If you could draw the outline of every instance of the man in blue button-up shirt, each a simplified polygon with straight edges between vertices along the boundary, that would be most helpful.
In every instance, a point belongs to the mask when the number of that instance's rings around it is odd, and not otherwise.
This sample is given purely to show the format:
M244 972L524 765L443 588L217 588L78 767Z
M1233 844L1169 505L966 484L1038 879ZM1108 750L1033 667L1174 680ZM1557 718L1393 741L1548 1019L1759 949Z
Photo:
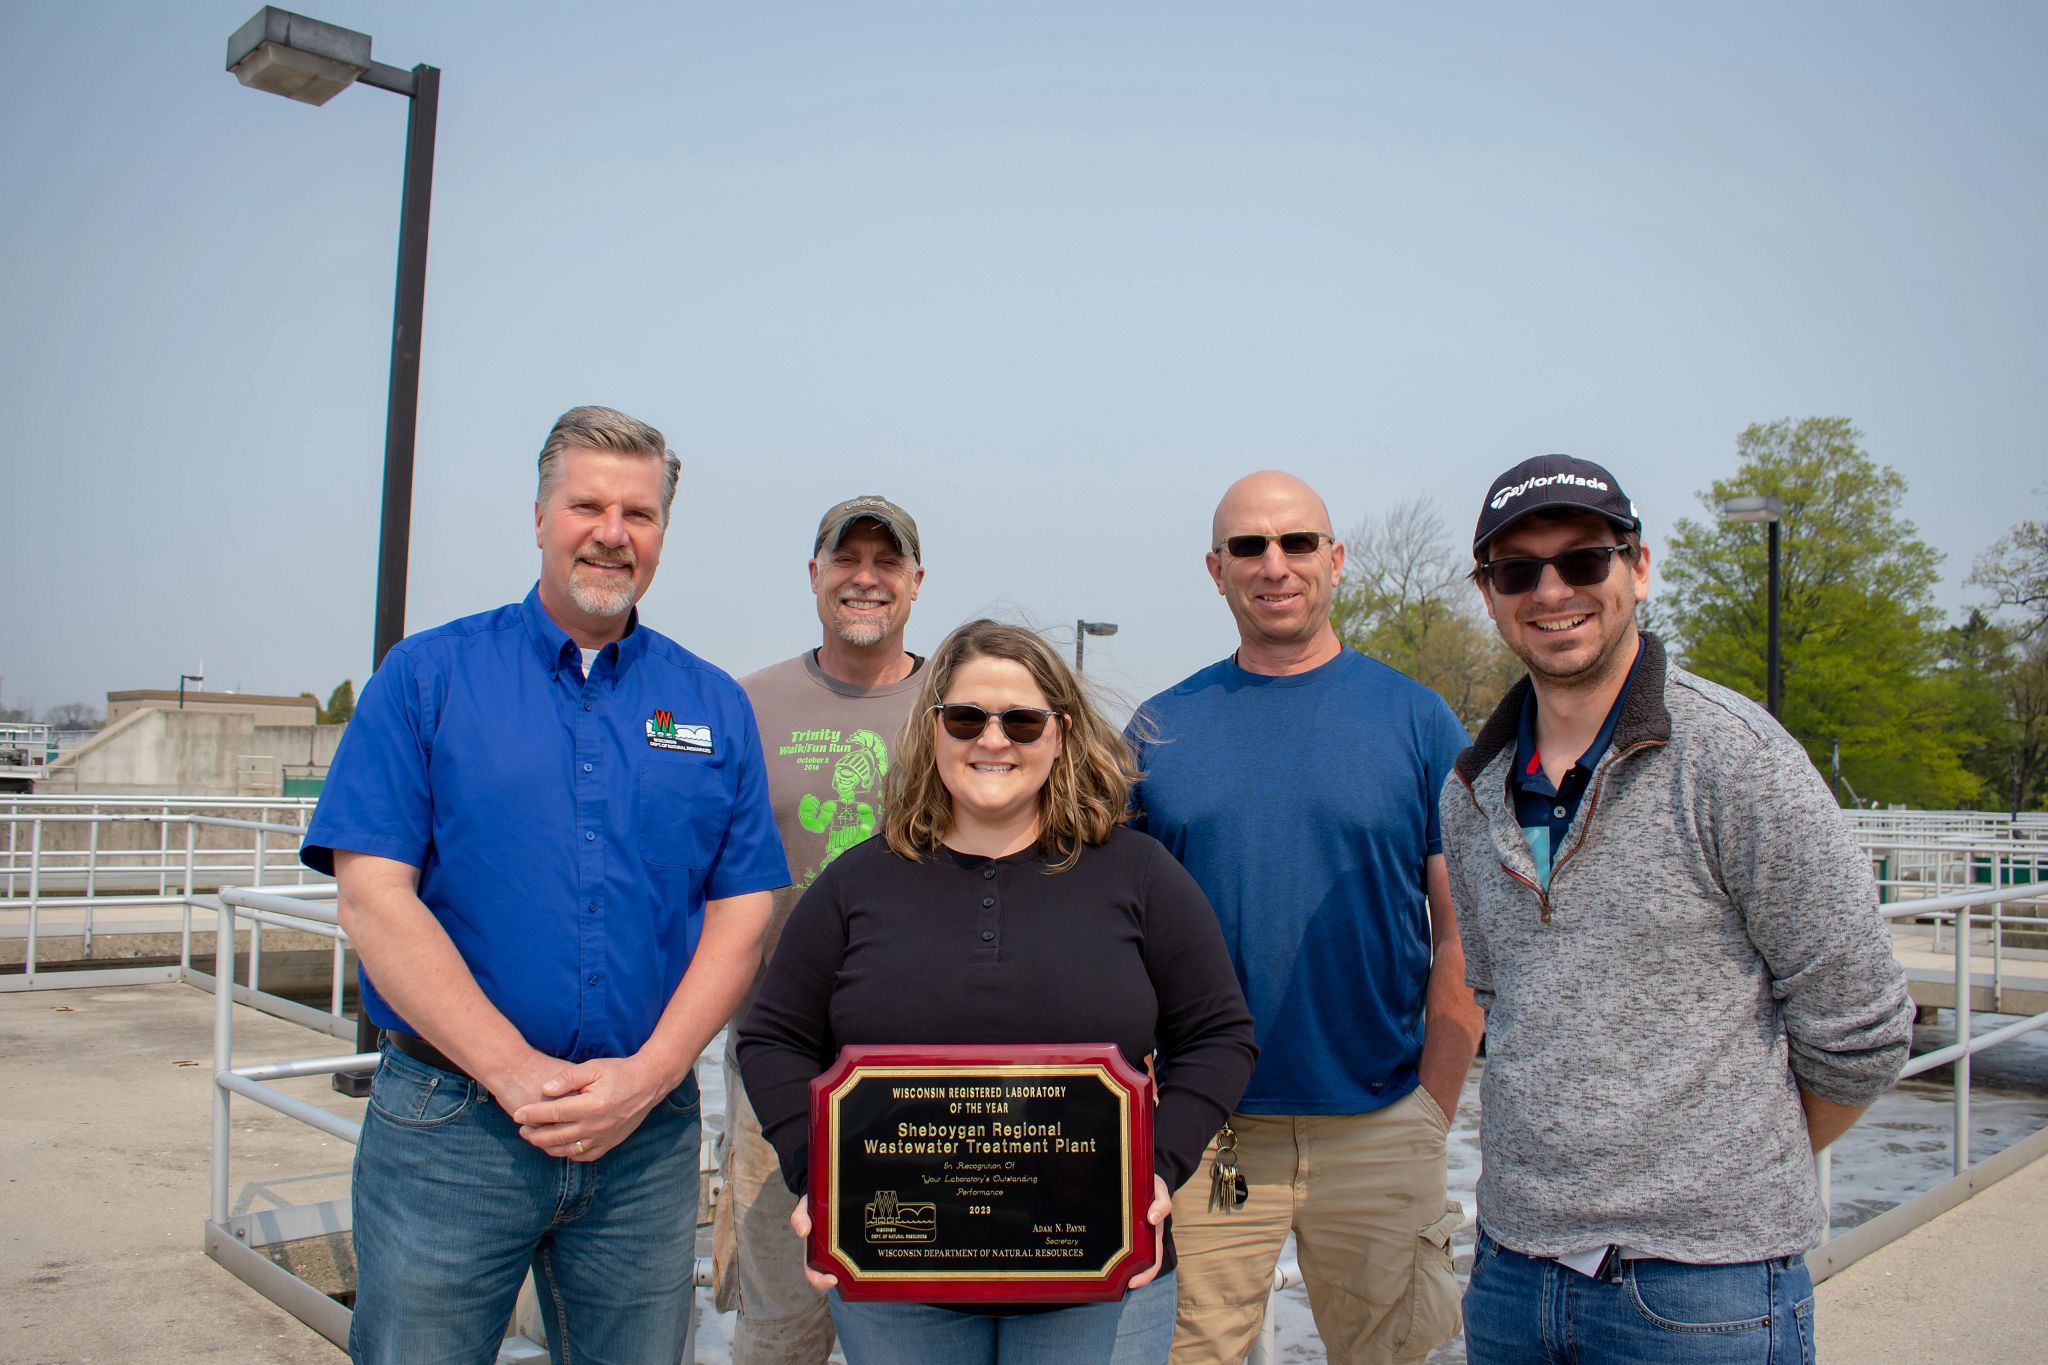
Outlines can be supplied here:
M524 601L412 636L395 646L366 687L305 841L304 861L339 880L339 916L360 954L364 1007L385 1034L356 1160L352 1201L359 1284L350 1347L357 1360L492 1359L528 1265L534 1269L554 1358L675 1362L689 1350L699 1134L693 1064L750 984L773 889L788 882L749 702L731 678L640 623L634 606L656 571L679 470L659 431L611 409L576 408L558 422L540 453L535 522L542 576Z

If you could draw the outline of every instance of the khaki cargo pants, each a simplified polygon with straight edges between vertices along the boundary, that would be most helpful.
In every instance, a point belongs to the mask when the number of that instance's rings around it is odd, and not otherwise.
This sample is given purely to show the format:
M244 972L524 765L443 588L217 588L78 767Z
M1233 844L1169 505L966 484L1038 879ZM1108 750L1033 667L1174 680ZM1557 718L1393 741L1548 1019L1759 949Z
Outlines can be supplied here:
M1359 1365L1418 1361L1460 1330L1460 1294L1448 1245L1461 1213L1446 1197L1445 1146L1448 1123L1436 1102L1419 1086L1410 1095L1380 1111L1356 1115L1231 1115L1240 1169L1248 1185L1248 1202L1234 1214L1209 1211L1213 1140L1196 1172L1176 1194L1172 1228L1179 1264L1177 1325L1171 1358L1175 1365L1240 1365L1259 1334L1278 1255L1292 1230L1310 1304L1328 1361Z

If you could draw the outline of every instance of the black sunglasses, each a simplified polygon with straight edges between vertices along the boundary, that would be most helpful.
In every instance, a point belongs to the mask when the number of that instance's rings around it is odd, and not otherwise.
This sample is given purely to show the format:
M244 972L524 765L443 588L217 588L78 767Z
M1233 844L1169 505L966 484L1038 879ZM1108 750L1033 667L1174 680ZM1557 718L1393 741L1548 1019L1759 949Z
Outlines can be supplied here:
M1603 583L1611 576L1612 556L1631 552L1624 544L1573 549L1550 557L1515 556L1490 561L1480 566L1496 592L1505 595L1521 595L1536 589L1545 566L1554 566L1564 584L1574 587L1592 587Z
M1014 707L994 712L973 703L942 703L932 706L947 734L958 740L972 742L982 737L991 718L995 719L1006 739L1017 744L1032 744L1042 737L1048 725L1059 713L1052 710L1023 707Z
M1295 531L1272 536L1260 534L1245 534L1230 536L1213 549L1236 558L1249 559L1263 556L1269 543L1277 541L1283 553L1289 556L1305 556L1315 553L1323 542L1334 540L1330 534L1314 531Z

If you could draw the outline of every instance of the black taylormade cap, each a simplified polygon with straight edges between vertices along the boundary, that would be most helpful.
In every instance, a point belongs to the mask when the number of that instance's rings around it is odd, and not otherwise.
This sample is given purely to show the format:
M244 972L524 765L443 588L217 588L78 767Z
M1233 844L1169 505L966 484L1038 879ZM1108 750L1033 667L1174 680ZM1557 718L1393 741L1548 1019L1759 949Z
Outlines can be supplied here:
M1620 529L1640 533L1643 526L1634 506L1611 473L1598 464L1563 454L1550 454L1527 459L1494 479L1481 510L1474 536L1473 550L1476 558L1486 543L1509 525L1532 512L1551 507L1569 507L1601 515Z

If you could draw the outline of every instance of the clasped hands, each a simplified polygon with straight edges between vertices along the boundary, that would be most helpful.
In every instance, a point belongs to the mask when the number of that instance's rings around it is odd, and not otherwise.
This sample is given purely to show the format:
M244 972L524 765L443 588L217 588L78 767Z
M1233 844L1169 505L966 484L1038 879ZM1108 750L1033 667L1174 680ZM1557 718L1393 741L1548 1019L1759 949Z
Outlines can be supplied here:
M673 1087L656 1066L638 1057L602 1058L572 1064L536 1051L518 1068L488 1083L493 1098L518 1124L521 1137L551 1156L584 1162L594 1161L626 1140L638 1127L646 1115Z

